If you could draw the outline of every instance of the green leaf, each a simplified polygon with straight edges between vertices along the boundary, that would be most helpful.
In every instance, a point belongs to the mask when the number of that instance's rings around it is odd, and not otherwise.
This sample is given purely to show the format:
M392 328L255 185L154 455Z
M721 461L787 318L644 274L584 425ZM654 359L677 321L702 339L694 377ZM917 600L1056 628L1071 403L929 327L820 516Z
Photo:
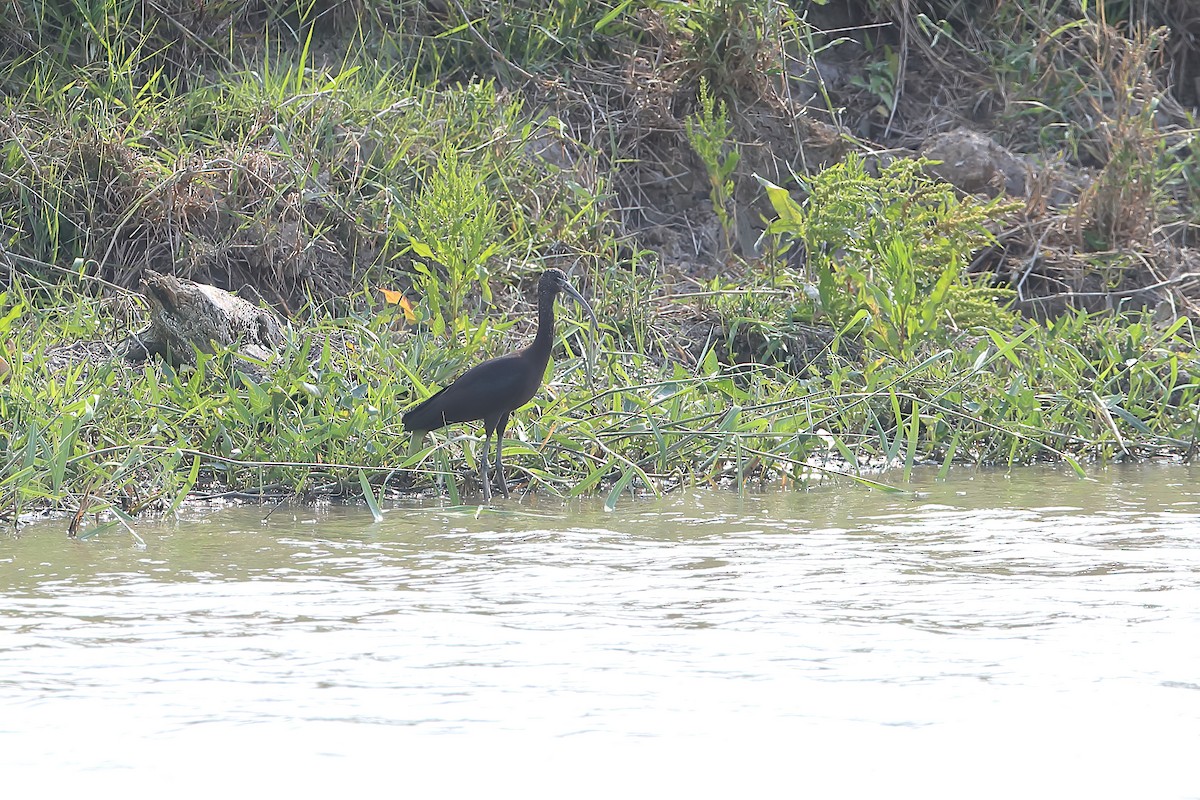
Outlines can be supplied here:
M615 482L606 499L604 509L607 513L615 510L617 502L622 492L627 488L635 474L635 467L630 464L623 472L620 478Z
M188 474L183 484L173 499L171 504L166 513L169 516L174 514L186 498L197 481L201 462L199 455L194 455L192 461L192 465Z
M577 497L590 492L611 469L615 461L615 456L611 456L606 460L591 470L586 477L576 483L568 493L568 497Z
M358 475L361 489L365 500L372 515L374 522L378 523L383 521L384 517L377 499L364 470L358 469ZM383 490L381 486L381 494Z
M421 257L433 261L438 260L431 248L423 242L414 239L410 239L410 248ZM418 271L427 274L431 274L427 267L423 264L414 265Z
M800 225L803 221L803 213L798 203L792 199L787 190L756 174L756 178L766 191L773 208L780 219L793 225Z
M0 334L6 333L11 327L13 322L20 317L24 309L24 303L18 302L2 317L0 317ZM2 306L7 296L7 293L0 293L0 306Z
M593 34L600 34L606 27L624 12L627 7L631 4L632 0L624 0L600 19L593 28Z
M912 399L912 409L909 422L907 426L907 444L905 456L904 479L906 483L911 479L911 474L914 462L920 424L919 405L916 401Z

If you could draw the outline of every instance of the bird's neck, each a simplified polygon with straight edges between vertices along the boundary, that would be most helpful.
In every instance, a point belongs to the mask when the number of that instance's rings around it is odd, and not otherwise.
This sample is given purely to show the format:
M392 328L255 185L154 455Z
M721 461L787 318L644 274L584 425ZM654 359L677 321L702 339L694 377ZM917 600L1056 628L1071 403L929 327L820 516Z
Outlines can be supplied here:
M553 347L554 327L554 298L552 296L539 302L538 325L535 339L527 349L529 356L544 364L548 362Z

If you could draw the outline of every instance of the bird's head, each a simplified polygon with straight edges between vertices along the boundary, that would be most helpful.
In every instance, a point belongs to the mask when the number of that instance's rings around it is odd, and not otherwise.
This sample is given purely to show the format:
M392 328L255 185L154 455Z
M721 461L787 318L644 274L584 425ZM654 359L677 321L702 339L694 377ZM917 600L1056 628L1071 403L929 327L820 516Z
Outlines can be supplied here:
M549 294L552 298L561 292L573 298L586 312L591 320L593 329L597 328L598 322L593 309L586 299L571 286L566 275L561 269L551 268L543 272L539 281L539 295Z

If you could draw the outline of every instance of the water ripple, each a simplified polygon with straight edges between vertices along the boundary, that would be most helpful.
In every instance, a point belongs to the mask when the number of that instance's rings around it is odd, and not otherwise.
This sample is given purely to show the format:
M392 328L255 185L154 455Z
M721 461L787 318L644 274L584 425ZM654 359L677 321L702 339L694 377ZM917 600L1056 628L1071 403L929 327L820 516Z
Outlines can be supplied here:
M196 725L213 726L239 741L237 730L310 731L312 753L350 755L322 733L331 725L379 726L422 733L532 733L549 737L592 735L659 738L713 734L753 719L764 736L810 736L818 730L906 731L905 736L1008 730L1019 715L1035 720L1049 707L1098 702L1136 710L1140 735L1194 741L1200 715L1194 668L1200 657L1200 521L1192 485L1151 470L1114 472L1093 483L1043 471L1036 478L983 473L925 486L918 502L854 490L752 496L706 493L624 505L610 514L593 504L537 502L527 513L488 513L404 506L375 526L359 509L298 510L291 516L242 509L143 527L144 553L117 537L69 543L54 526L32 527L4 543L9 556L0 565L0 705L0 751L49 765L65 718L84 728L106 725L112 738L185 737ZM1059 719L1062 737L1129 736L1123 725L1082 711L1076 726ZM101 746L103 765L129 765L128 754Z

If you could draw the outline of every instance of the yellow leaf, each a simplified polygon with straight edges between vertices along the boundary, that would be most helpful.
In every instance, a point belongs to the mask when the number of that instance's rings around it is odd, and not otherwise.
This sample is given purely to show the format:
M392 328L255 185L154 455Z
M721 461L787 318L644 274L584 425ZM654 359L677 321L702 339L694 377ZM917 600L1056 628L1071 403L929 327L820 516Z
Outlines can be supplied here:
M403 310L406 321L410 324L416 323L416 315L410 303L407 298L402 296L400 299L399 304Z
M399 305L403 312L406 322L411 324L416 322L416 315L409 300L401 292L381 287L377 288L384 296L385 301L390 304Z

